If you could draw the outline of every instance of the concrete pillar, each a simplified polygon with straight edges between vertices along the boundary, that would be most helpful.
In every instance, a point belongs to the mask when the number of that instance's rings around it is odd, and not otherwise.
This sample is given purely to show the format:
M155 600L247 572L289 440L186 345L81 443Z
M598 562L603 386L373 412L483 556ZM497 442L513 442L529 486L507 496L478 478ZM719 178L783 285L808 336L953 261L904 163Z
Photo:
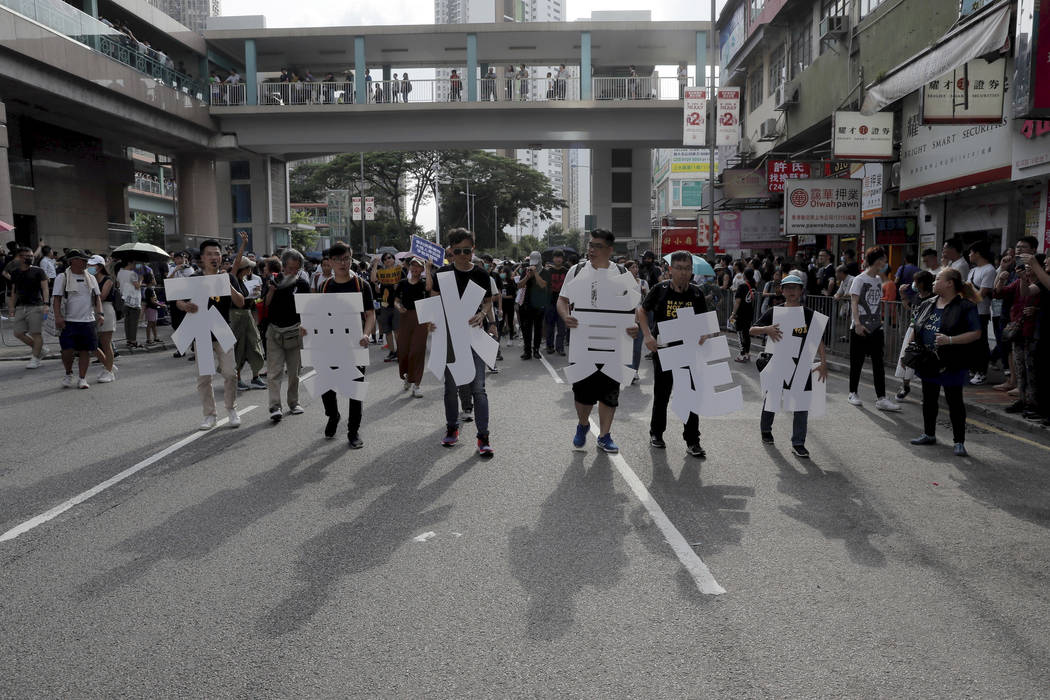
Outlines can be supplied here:
M592 199L590 212L596 216L598 229L612 230L611 196L612 198L611 186L612 182L611 173L612 158L610 147L592 148L591 155Z
M207 83L210 74L209 67L209 62L207 56L198 56L198 78L201 83Z
M590 32L585 31L581 33L580 76L580 92L581 100L587 101L592 99L592 82L591 75L592 71L591 60L591 36ZM604 228L600 223L600 227Z
M467 65L466 69L467 97L467 102L473 102L478 101L478 83L477 72L478 68L477 53L477 35L472 33L467 35Z
M366 91L365 70L366 72L365 47L365 37L361 36L354 37L355 87L355 102L359 104L367 104L368 98Z
M381 68L382 70L382 79L384 82L383 91L384 99L388 101L388 102L392 100L392 94L389 81L392 79L392 64L383 64Z
M244 77L245 87L245 103L248 105L258 105L258 83L257 60L256 47L254 39L245 39L245 73Z
M84 5L84 12L92 16L93 18L98 19L99 15L98 10L98 0L85 0Z
M0 101L0 220L10 225L14 225L14 218L8 157L8 150L9 144L6 123L6 106ZM0 232L0 244L15 239L13 232Z
M215 163L211 155L206 153L177 153L175 157L175 170L178 189L177 207L179 236L219 237L219 226Z
M632 178L631 201L632 208L631 221L631 236L635 239L640 239L638 243L651 240L652 222L650 218L652 189L651 188L651 151L647 148L634 148L632 155ZM643 249L649 249L647 244Z

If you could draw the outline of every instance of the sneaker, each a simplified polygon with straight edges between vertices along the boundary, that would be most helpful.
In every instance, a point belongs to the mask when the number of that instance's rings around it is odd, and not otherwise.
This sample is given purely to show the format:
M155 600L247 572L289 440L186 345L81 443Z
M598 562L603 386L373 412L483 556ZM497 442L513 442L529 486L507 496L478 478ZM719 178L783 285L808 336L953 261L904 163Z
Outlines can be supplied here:
M228 424L231 429L234 429L240 427L242 422L240 417L235 409L231 409L229 412L229 419Z
M217 420L215 415L209 415L205 416L202 422L199 427L199 430L204 431L210 430L215 427Z
M289 413L293 415L300 415L305 412L303 408L298 404L294 404L289 408Z
M473 417L472 410L462 410L459 415L459 419L460 423L473 422Z
M661 435L650 434L650 438L649 442L651 447L662 449L666 449L666 444Z
M910 391L910 386L902 386L898 391L895 396L897 401L902 401L909 395Z
M358 435L348 435L348 445L349 449L361 449L363 446L363 442Z
M237 391L246 391L251 388L249 384L239 379L237 383Z
M251 389L267 389L267 383L259 377L255 377L250 381L249 385Z
M693 443L695 444L688 445L686 450L689 455L701 459L706 459L706 452L699 443Z
M532 359L532 353L528 350L526 350L520 357L520 359L524 360L528 360Z
M488 367L486 371L490 374L495 374L500 373L499 369L493 366L494 367Z
M1030 421L1040 421L1044 418L1038 411L1032 410L1026 410L1022 415L1023 418Z
M983 373L975 373L973 377L970 380L970 384L975 386L982 385L986 383L986 375Z
M25 367L27 369L35 369L40 367L41 361L39 357L32 355L30 359L27 363Z
M792 453L797 457L801 459L810 459L810 453L804 445L793 445L791 449Z
M180 352L176 350L173 354L173 358L179 358L183 357L183 353Z
M936 438L927 434L923 433L918 437L911 440L910 443L913 445L920 446L931 445L936 444Z
M103 370L96 379L97 383L107 383L115 381L115 376L113 372L109 371Z
M749 355L742 354L738 354L734 359L737 363L746 363L750 361Z
M548 346L546 349L545 354L550 355L556 354L555 353L555 351L554 347Z
M901 410L900 405L885 397L881 397L876 400L875 407L879 410L892 412Z
M953 450L954 455L960 457L967 457L968 453L963 443L955 443Z
M399 359L396 352L391 352L384 358L384 362L395 362Z
M412 389L411 394L413 398L422 398L423 394L421 390L419 385L415 385Z
M74 383L74 379L72 374L67 374L63 379L61 384L62 388L71 388Z
M851 405L858 406L864 405L857 393L851 392L848 396L848 401Z
M574 450L584 450L587 435L589 430L589 425L582 425L578 424L576 428L576 432L572 442Z
M761 439L762 443L767 444L774 444L774 435L770 432L761 432Z
M337 431L341 416L338 414L329 416L324 430L324 435L326 439L333 439Z
M490 444L488 435L487 434L483 436L478 436L477 441L477 453L483 458L490 458L494 456L494 451Z
M1021 413L1025 411L1025 405L1023 401L1017 400L1008 406L1004 409L1006 413L1012 414Z
M497 352L496 360L499 361L504 361L501 350Z
M616 454L619 452L619 448L612 439L611 433L607 433L607 434L598 438L597 443L598 448L607 453Z
M450 447L458 442L458 428L454 427L447 428L446 436L442 439L441 444L446 447Z
M89 384L86 378L79 378L77 386L78 389L89 389Z
M640 377L637 371L635 371L631 381L631 386L635 385L640 381Z
M402 390L403 392L411 390L412 384L408 379L404 379L403 382Z
M282 409L278 406L271 409L270 412L270 419L275 423L279 422L283 417Z

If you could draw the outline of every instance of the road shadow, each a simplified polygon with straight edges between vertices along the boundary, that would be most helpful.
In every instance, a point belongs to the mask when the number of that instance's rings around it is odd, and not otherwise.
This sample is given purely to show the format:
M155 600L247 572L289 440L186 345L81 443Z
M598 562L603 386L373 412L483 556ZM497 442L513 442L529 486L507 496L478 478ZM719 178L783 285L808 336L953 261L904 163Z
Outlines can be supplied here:
M952 464L961 474L963 478L951 477L962 491L978 501L1008 513L1012 516L1050 530L1050 470L1047 459L1030 461L1008 458L990 463L970 457L962 458L951 456Z
M615 491L611 466L604 454L595 456L577 452L556 488L541 506L540 518L534 527L520 526L511 531L509 538L509 563L511 572L525 590L528 598L525 635L528 639L550 641L564 636L575 623L575 599L587 589L608 590L616 586L627 563L623 539L630 528L623 517L627 496ZM589 470L583 466L586 458L593 459Z
M779 470L778 491L797 500L798 504L794 506L780 505L780 511L820 532L825 538L842 540L851 561L867 567L884 567L886 563L885 555L869 541L872 536L885 536L891 531L880 515L867 502L862 491L851 483L842 472L824 470L812 460L797 460L798 466L789 462L774 445L764 445L767 453Z
M453 508L451 504L434 507L435 502L445 494L454 483L478 463L479 458L471 453L453 469L427 484L422 485L433 463L431 459L419 459L426 446L439 438L434 434L387 454L385 460L373 460L354 477L355 487L330 497L325 504L330 508L341 508L366 497L371 490L383 486L391 486L354 518L329 527L303 543L294 567L295 575L292 591L258 621L259 631L274 638L301 629L322 607L331 595L331 588L344 577L370 570L387 562L398 549L410 541L412 536L446 519Z
M203 558L260 519L278 510L294 499L303 488L323 480L326 466L346 457L346 446L334 442L329 447L317 449L306 460L300 453L290 457L271 469L251 476L244 485L218 492L199 503L175 513L162 523L139 532L119 544L117 549L134 555L128 562L92 578L77 588L81 600L110 593L114 588L131 583L145 575L156 564L164 560L179 561ZM246 439L265 426L261 424L254 430L239 431L238 437ZM211 445L209 451L199 454L197 460L214 454L215 445Z

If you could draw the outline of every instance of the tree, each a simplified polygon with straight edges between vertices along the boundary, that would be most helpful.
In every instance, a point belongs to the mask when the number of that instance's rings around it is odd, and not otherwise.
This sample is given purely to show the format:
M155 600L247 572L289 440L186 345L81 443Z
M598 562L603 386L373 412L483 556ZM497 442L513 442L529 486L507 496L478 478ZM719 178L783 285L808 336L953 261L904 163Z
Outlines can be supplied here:
M312 251L317 244L319 238L316 230L299 230L293 229L290 235L292 247L303 253ZM294 211L289 219L292 224L303 224L312 225L312 217L309 212L303 211Z
M136 212L132 221L132 225L134 232L134 237L136 242L147 243L162 247L164 246L164 238L165 224L162 216L144 213L140 212Z
M325 201L326 194L323 182L317 175L323 164L311 163L301 163L289 172L290 189L289 196L291 202L320 202Z

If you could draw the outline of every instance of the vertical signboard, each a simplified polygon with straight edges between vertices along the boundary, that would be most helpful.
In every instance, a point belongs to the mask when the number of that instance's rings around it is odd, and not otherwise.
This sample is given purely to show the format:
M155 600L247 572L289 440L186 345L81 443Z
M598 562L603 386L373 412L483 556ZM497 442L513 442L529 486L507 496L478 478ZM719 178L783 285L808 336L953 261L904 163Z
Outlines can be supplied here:
M364 208L365 220L370 221L374 220L375 216L375 201L373 196L364 197Z
M362 199L360 196L352 197L352 217L354 221L362 221Z
M718 223L720 236L720 243L724 250L736 250L740 248L741 240L741 217L740 212L734 211L724 211L719 213Z
M684 108L683 145L692 146L705 146L707 123L706 119L707 107L707 89L700 87L686 87L684 91Z
M737 145L739 141L740 111L740 88L719 88L717 92L716 114L717 118L716 129L716 145L721 146Z

